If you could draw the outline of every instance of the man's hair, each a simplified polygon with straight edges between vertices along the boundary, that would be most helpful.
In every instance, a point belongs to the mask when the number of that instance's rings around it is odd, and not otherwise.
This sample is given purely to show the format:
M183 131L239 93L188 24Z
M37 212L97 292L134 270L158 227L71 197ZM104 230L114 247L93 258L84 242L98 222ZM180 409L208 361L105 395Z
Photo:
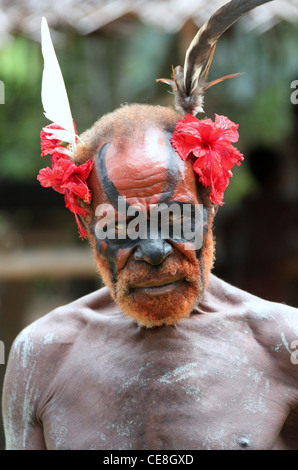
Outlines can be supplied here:
M80 164L89 159L93 160L97 150L112 136L114 140L120 140L126 137L133 137L134 133L142 131L150 126L174 132L178 120L184 117L172 108L156 105L149 105L131 104L129 105L124 105L114 111L103 116L89 129L80 136L85 145L78 145L75 156L75 160Z

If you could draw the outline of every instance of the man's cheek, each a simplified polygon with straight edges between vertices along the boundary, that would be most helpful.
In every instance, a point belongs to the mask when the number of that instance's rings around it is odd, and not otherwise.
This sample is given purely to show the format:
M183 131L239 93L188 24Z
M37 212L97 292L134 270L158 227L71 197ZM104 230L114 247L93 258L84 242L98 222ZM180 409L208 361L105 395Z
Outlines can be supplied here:
M109 262L104 254L107 248L106 242L102 241L98 241L92 236L90 240L93 250L94 254L100 274L105 285L109 288L111 292L113 292L114 284L114 278L112 270Z
M174 240L171 242L173 246L185 256L189 261L193 263L198 257L198 253L196 249L195 248L195 243L191 241L176 241Z
M133 251L134 246L122 246L125 244L113 243L106 241L97 241L96 246L97 252L103 256L108 262L115 279L117 276L117 274L126 264Z
M195 234L196 235L190 234L189 236L179 239L172 239L171 244L185 256L189 261L193 262L201 257L202 250L206 241L208 237L208 227L206 231L205 226L201 225Z
M115 254L115 259L116 271L119 272L126 264L133 251L131 247L129 248L119 248Z
M107 249L107 245L106 241L96 240L96 250L100 255L105 256L106 251Z

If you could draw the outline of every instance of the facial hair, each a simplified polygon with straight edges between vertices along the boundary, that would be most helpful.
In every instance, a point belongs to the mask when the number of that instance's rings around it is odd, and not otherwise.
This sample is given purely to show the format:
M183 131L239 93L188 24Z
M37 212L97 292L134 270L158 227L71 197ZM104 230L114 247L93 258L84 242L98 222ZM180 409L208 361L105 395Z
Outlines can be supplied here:
M149 328L165 325L170 325L190 316L193 311L202 298L208 283L214 259L214 243L212 231L210 229L204 238L204 242L198 257L188 258L177 249L158 266L152 266L144 261L136 261L131 258L117 275L116 282L112 283L112 275L107 262L101 254L95 253L100 273L105 283L109 288L114 301L127 316L132 318L141 326ZM135 286L162 279L183 279L181 283L170 292L155 296L149 296L142 290L136 288Z

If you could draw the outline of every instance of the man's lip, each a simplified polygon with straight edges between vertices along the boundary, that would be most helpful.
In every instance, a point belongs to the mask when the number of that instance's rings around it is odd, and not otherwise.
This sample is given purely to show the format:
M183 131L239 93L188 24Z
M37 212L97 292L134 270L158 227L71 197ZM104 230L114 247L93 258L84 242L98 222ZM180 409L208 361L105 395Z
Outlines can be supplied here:
M133 289L135 293L143 293L149 295L153 295L164 294L170 292L185 283L185 278L178 278L176 279L153 280L142 283L135 285Z
M173 278L155 279L151 280L140 283L136 283L134 286L134 288L138 288L155 287L159 287L164 285L173 283L185 279L180 277L179 277L177 278Z

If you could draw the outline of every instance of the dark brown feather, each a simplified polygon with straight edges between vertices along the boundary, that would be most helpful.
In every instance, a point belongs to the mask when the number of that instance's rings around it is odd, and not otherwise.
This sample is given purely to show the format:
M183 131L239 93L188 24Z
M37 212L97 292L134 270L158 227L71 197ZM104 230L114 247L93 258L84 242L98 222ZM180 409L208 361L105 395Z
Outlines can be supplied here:
M232 0L216 11L204 25L200 29L192 41L186 53L184 68L176 67L173 73L174 80L159 79L171 85L175 94L175 106L180 112L187 113L196 114L203 111L203 91L214 84L238 74L229 75L216 80L208 84L207 79L217 40L224 32L240 18L256 7L273 0Z

